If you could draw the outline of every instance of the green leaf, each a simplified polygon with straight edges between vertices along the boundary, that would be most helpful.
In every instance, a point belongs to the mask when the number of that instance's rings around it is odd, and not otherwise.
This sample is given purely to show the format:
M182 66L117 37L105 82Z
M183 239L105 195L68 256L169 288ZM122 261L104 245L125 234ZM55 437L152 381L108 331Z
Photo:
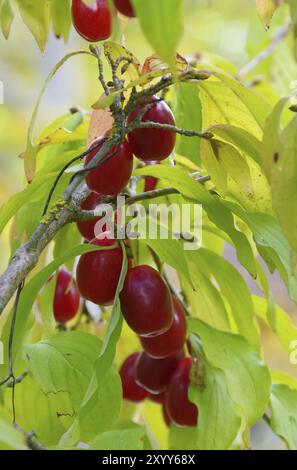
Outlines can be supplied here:
M20 13L24 22L30 30L35 38L38 45L41 51L44 51L46 43L48 37L50 20L50 3L47 1L39 1L37 2L33 0L16 0L19 8Z
M197 450L226 450L231 446L236 437L241 425L241 419L236 411L236 407L229 394L226 377L223 372L218 369L205 365L204 386L200 388L193 385L190 387L189 394L190 400L198 406L199 412L199 421L196 432Z
M227 192L227 175L226 171L224 167L221 163L219 155L215 151L216 149L213 143L202 139L201 144L201 160L205 169L211 178L212 181L220 194L224 197Z
M297 450L297 411L296 407L297 395L297 390L292 389L285 385L279 384L272 385L271 404L272 413L271 420L271 427L276 434L283 438L290 450Z
M294 349L296 345L297 329L294 325L291 319L280 307L276 306L276 315L274 328L273 330L280 343L283 347L285 351L292 355L292 360L294 357ZM266 300L257 296L253 297L255 308L255 313L269 326L269 319L267 315L267 307ZM293 364L293 360L291 361Z
M180 83L175 86L176 99L177 103L174 112L177 126L184 129L190 129L200 133L202 129L202 116L201 103L199 97L199 90L196 84L186 83ZM200 138L189 138L181 135L177 137L176 152L183 156L187 157L191 161L198 164L200 160Z
M12 23L14 18L14 14L11 5L10 0L4 0L2 4L0 6L0 19L1 29L5 39L8 39Z
M118 430L106 432L103 433L93 439L90 444L90 450L143 450L143 443L146 432L144 428L136 426L135 428Z
M256 277L256 267L252 251L249 243L244 234L235 229L233 216L230 210L225 207L221 200L214 196L210 195L206 188L195 180L185 171L179 168L174 168L163 165L155 165L159 167L154 169L154 166L147 166L134 172L135 175L146 175L155 176L158 178L163 178L165 182L177 189L186 199L202 204L203 209L206 211L209 218L216 226L228 234L236 249L238 258L241 264L250 272L253 277Z
M68 392L74 410L78 411L92 374L95 361L99 353L101 345L100 340L95 336L84 332L74 331L69 332L61 332L47 339L31 345L26 345L24 349L29 366L35 380L40 386L45 394L51 393Z
M38 438L44 446L55 445L61 436L73 421L74 411L69 400L68 394L64 392L45 394L38 385L31 377L27 376L21 383L16 386L15 391L15 404L17 412L18 425L26 432L30 432L35 431ZM5 401L7 410L11 411L11 390L7 387Z
M156 53L165 61L171 65L174 61L175 52L178 46L182 32L182 12L183 0L162 0L162 2L156 0L152 0L148 2L143 2L143 0L132 0L136 13L137 18L139 19L141 28L146 38L153 48Z
M80 233L77 228L76 224L68 224L59 231L54 240L55 241L54 252L53 251L54 258L56 258L63 254L69 248L67 247L75 246L79 244L82 238ZM69 259L66 264L67 268L72 272L74 261L73 259Z
M213 284L210 279L207 272L205 273L198 267L196 263L189 263L189 266L191 273L192 284L194 285L195 291L186 278L182 277L182 285L186 295L187 300L191 308L191 313L193 317L196 317L204 321L214 327L226 331L230 331L230 325L226 308L224 302L220 293Z
M268 369L265 367L257 353L253 350L243 337L229 333L222 332L211 327L197 319L191 318L188 321L189 330L200 337L205 355L210 365L218 369L224 373L226 378L228 391L233 401L238 405L242 415L250 426L254 424L262 417L268 404L270 391L270 377Z
M295 204L290 204L290 201L295 201L297 196L297 141L296 137L297 133L297 117L294 117L281 135L282 146L277 159L275 159L273 168L271 169L270 178L272 190L272 197L273 207L277 215L283 230L289 241L293 249L297 252L297 209Z
M19 432L10 424L1 419L0 422L0 450L25 450L27 449L24 443L24 439L21 433Z
M221 290L222 294L229 304L238 332L242 336L252 345L257 349L259 348L259 335L254 323L254 308L252 298L248 288L244 280L235 267L221 256L207 249L202 248L189 256L188 261L194 276L198 271L206 276L210 279L214 278ZM215 311L209 312L209 317L216 315Z
M80 438L85 441L87 441L100 433L101 433L111 430L114 426L118 419L122 404L122 383L116 367L113 364L104 374L104 378L100 387L97 388L95 395L92 396L92 406L88 408L88 412L79 415Z
M209 128L209 131L224 140L234 145L252 158L253 158L256 163L261 164L261 142L252 134L248 132L244 129L232 125L224 124L219 124Z
M70 0L51 0L51 15L53 26L54 33L57 38L62 37L66 43L67 42L72 23L70 11L71 11L70 6Z

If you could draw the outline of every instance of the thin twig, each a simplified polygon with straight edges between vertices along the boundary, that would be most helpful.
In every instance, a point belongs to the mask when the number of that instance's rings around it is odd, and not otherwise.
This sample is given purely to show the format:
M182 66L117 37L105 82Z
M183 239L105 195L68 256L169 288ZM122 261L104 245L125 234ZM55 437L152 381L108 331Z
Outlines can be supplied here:
M263 61L273 54L273 53L278 46L289 33L291 30L290 24L286 24L278 30L277 34L272 40L268 47L262 51L247 64L238 71L237 75L237 79L241 80L248 75Z

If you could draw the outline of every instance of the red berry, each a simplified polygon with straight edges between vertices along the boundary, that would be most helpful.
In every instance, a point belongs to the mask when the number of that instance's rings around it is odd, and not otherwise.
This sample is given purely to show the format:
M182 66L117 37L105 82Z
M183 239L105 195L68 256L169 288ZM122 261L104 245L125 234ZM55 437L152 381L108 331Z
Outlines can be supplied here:
M135 156L144 161L162 160L168 157L172 152L174 148L176 139L176 133L170 130L156 129L137 129L129 133L128 138L131 148L131 149ZM163 101L160 101L152 106L144 115L141 122L151 121L162 124L175 125L175 120L171 110L167 104ZM139 112L143 109L143 105L131 113L128 118L128 123L130 123L136 119ZM154 96L147 101L149 102L158 98Z
M71 319L75 316L79 308L80 301L80 297L78 289L75 281L69 272L65 269L60 269L58 273L54 297L53 308L54 312L55 320L60 323L65 323Z
M115 155L96 169L90 171L86 177L86 182L91 190L106 195L116 195L123 191L130 179L133 168L133 156L128 141L124 140ZM91 161L102 147L100 146L90 152L85 161L85 165ZM114 147L109 154L111 155L116 147Z
M198 419L198 410L196 406L188 400L188 390L190 383L190 372L192 364L192 358L183 358L180 362L171 380L166 393L166 409L169 416L175 424L182 426L196 426Z
M136 379L137 383L149 392L153 394L159 394L164 392L170 381L177 366L183 355L182 351L179 353L164 359L157 359L151 358L147 353L143 352L138 359L136 366Z
M154 177L150 176L146 176L145 178L145 182L144 189L145 192L152 191L157 188L156 187L158 182L158 179Z
M174 315L173 322L170 328L164 333L160 335L151 338L147 338L141 337L141 342L144 349L149 355L155 358L163 358L171 355L178 352L183 348L186 338L186 333L187 329L185 312L177 298L173 297L173 305Z
M167 411L165 404L163 404L162 407L163 418L165 423L168 427L171 425L171 419Z
M111 36L112 28L112 23L111 12L108 6L108 0L94 0L93 4L87 5L83 0L72 0L72 13L73 23L78 33L87 41L94 42L105 40Z
M145 336L152 336L163 333L169 329L173 320L173 311L171 295L167 286L158 271L147 265L132 268L128 270L122 291L120 295L122 313L130 328L140 335Z
M132 5L130 0L115 0L115 2L114 2L116 7L119 12L128 17L134 17L135 15L135 13Z
M89 300L98 305L111 305L114 299L121 271L123 259L122 249L117 245L115 248L83 254L80 258L77 268L77 281L79 290L81 294L85 299ZM96 246L105 247L111 246L115 244L115 241L110 239L105 238L103 239L94 239L91 243Z
M139 353L134 353L127 358L122 365L120 369L120 374L122 382L123 394L123 398L130 401L135 402L140 402L144 400L148 395L147 391L137 384L135 378L135 366L138 359L140 355Z
M89 221L78 221L77 224L78 229L82 236L87 240L92 240L95 236L95 231L94 233L95 226L98 220L100 220L100 217L97 218ZM84 210L94 210L99 204L99 196L96 192L92 192L82 204L81 207Z

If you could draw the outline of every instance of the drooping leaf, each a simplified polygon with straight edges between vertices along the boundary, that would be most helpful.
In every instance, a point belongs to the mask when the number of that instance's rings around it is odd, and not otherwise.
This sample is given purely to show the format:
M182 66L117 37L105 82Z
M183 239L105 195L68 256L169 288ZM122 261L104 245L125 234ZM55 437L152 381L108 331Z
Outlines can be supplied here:
M97 337L93 335L78 331L72 331L70 332L63 332L50 337L35 344L30 345L26 345L24 349L29 366L35 380L40 386L45 394L63 392L67 392L74 410L77 412L78 410L91 377L95 361L100 351L101 343Z
M259 356L241 336L223 332L215 329L209 326L197 319L189 318L188 323L190 332L197 334L201 339L204 352L208 362L214 367L221 370L225 374L228 391L232 399L238 406L247 423L251 425L257 422L262 416L268 404L270 391L270 376L268 370L264 365Z
M144 2L141 0L132 0L137 16L139 19L143 33L148 41L152 46L157 54L170 65L174 60L175 52L179 43L182 31L182 8L183 2L180 0L163 0L160 2L155 0L148 2Z
M143 444L145 433L145 429L139 426L128 429L116 430L103 433L93 439L90 444L90 450L143 450Z
M0 9L0 23L2 32L5 38L8 39L12 23L14 18L14 14L12 9L10 0L4 0L2 4L1 2Z
M180 83L175 86L176 97L177 103L174 112L177 126L183 129L193 130L200 133L202 129L202 120L201 103L199 97L199 90L196 84L186 83ZM191 161L198 164L200 160L200 142L199 138L189 138L185 136L178 136L177 140L176 151L181 155L186 157Z
M71 19L70 8L70 0L51 0L51 17L53 25L54 35L58 38L62 37L65 42L67 41L72 23Z
M297 390L292 389L285 385L279 384L272 385L271 404L272 413L271 420L271 426L274 432L283 438L290 450L297 450L297 412L296 408Z
M234 227L234 222L232 214L229 210L225 210L220 200L216 196L211 196L207 190L184 171L178 168L173 168L163 165L158 165L158 169L153 166L147 166L134 172L137 175L149 175L161 178L176 189L187 199L202 204L203 209L207 212L209 219L229 236L237 250L237 255L240 261L255 278L256 272L255 264L251 248L245 236Z
M20 13L24 22L32 33L41 51L44 51L46 42L48 37L50 21L50 2L46 1L22 0L16 0L19 8Z

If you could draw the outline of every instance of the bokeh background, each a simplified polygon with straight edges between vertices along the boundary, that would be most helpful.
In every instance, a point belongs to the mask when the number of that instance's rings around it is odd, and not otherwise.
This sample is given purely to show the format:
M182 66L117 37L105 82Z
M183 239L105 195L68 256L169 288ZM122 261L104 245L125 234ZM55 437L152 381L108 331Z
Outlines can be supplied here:
M67 44L51 35L45 51L42 55L33 38L20 19L16 18L8 42L0 36L0 78L4 86L4 103L0 105L0 206L6 202L10 196L24 187L23 163L19 156L26 146L26 133L30 117L39 91L47 75L54 66L66 53L88 47L73 29ZM233 73L239 70L268 45L277 33L278 29L288 21L288 10L285 5L279 8L274 17L269 32L265 31L256 13L253 0L186 0L187 6L185 10L185 29L179 52L186 56L196 56L206 63L222 64ZM101 92L98 84L96 63L86 56L78 56L67 63L50 83L39 114L37 127L40 132L46 125L73 106L89 110ZM269 95L270 99L275 100L297 88L297 66L293 58L292 47L289 37L279 45L273 55L263 62L254 70L251 78L256 77L260 78L259 91ZM152 52L143 36L135 19L121 24L115 34L117 40L124 40L127 46L141 62ZM282 351L268 331L262 330L265 341L265 356L269 367L296 374L286 355ZM285 288L277 275L270 275L271 288L276 301L293 319L297 325L297 307L289 299ZM281 448L281 444L268 430L265 424L261 423L253 431L253 448ZM0 239L0 273L5 268L9 255L9 226ZM225 253L227 257L236 263L235 257L231 247L226 247ZM251 280L243 273L252 288L256 289Z

